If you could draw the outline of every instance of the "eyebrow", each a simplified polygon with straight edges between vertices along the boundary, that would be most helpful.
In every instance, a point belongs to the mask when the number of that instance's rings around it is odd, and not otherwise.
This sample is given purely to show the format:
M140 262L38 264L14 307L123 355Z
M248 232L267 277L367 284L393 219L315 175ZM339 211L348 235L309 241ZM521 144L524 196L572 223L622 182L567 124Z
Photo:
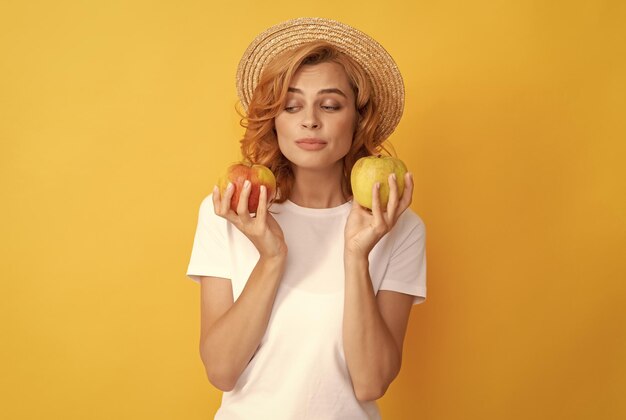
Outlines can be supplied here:
M318 95L328 93L335 93L340 95L347 99L346 93L345 95L340 89L336 88L325 88L327 89L322 89L317 92ZM300 94L304 94L304 92L300 89L292 87L288 87L288 92L298 93Z

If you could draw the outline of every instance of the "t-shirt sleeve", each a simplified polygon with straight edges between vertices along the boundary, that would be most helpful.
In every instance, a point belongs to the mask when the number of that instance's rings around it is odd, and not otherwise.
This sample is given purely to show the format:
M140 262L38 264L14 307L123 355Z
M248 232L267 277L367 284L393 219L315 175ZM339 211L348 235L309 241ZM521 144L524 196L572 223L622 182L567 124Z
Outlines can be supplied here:
M426 236L425 225L421 219L409 209L398 219L397 226L399 234L393 246L388 266L379 289L400 292L414 296L413 305L421 303L426 299L426 255L425 242Z
M212 199L212 193L209 196L205 197L200 206L197 225L189 264L187 270L187 276L196 282L200 282L200 276L210 276L230 279L232 270L230 265L228 235L227 230L227 221L215 214Z

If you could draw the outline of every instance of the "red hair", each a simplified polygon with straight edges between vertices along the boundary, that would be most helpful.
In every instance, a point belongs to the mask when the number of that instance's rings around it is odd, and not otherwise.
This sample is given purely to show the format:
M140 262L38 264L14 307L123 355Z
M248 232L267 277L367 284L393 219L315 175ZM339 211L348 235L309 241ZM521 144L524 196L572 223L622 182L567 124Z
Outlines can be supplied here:
M242 115L240 123L246 130L243 138L240 142L243 157L245 162L264 165L271 169L277 179L277 195L276 202L283 202L289 198L294 179L291 164L279 149L274 123L274 119L283 109L290 81L301 65L312 65L325 62L335 62L343 67L354 92L358 123L355 131L351 148L344 159L344 175L342 185L345 193L352 195L350 183L350 174L353 166L358 159L365 156L375 155L388 150L382 145L383 139L375 139L375 131L380 122L380 116L369 77L362 68L349 56L340 52L331 44L321 41L314 41L283 53L270 61L264 70L252 96L246 117Z

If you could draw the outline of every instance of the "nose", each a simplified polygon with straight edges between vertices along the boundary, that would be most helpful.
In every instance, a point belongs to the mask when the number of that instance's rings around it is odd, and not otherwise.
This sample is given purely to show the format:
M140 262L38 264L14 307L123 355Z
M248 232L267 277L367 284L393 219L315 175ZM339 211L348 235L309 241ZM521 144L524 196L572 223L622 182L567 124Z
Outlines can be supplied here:
M311 129L315 128L319 128L320 124L320 122L316 114L315 110L309 110L306 112L302 113L303 117L302 121L301 122L301 127Z

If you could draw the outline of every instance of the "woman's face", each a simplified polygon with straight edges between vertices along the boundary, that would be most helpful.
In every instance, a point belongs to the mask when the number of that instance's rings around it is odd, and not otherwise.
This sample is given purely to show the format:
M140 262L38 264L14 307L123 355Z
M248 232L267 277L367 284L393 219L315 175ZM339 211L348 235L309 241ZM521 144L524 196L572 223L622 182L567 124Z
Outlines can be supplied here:
M326 62L313 65L303 65L296 72L291 81L284 108L275 118L275 125L279 147L284 156L297 167L311 169L326 169L341 162L350 149L356 125L357 117L354 94L345 71L341 65L333 62Z

